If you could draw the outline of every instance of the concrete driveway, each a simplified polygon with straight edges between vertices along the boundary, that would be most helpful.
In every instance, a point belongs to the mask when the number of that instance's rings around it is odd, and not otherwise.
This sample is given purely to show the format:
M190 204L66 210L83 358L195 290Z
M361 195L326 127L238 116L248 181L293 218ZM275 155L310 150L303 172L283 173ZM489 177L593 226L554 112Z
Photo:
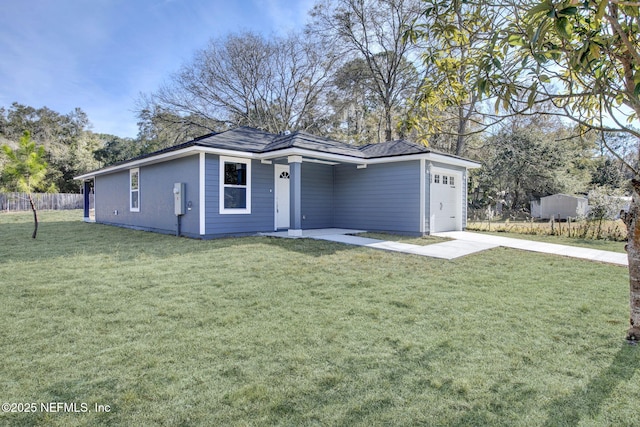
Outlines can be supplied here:
M584 259L624 266L628 265L627 254L621 253L526 240L462 231L435 233L434 236L453 239L445 242L427 245L418 245L374 239L358 236L357 234L366 232L362 230L358 230L332 228L328 229L303 230L303 235L294 238L309 238L377 249L450 260L500 246L530 251ZM292 238L286 231L261 234L266 236Z
M520 239L510 238L479 233L475 233L464 231L435 233L434 236L443 237L453 239L471 244L481 243L536 252L558 255L595 261L614 264L624 266L628 266L627 254L601 250L549 243Z

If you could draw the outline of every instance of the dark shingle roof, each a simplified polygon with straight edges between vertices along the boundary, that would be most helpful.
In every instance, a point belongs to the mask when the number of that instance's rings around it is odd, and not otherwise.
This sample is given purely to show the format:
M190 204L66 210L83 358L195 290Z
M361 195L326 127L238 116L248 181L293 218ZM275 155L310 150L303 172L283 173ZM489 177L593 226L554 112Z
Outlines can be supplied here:
M214 133L198 138L193 141L194 145L207 147L249 152L256 153L262 152L265 147L272 142L275 135L267 132L252 128L246 127L240 127L218 133Z
M435 153L454 158L459 157L435 151L423 146L404 140L400 140L360 146L350 145L327 138L313 135L303 132L297 132L282 134L275 134L249 127L239 127L226 131L205 135L190 141L131 159L115 163L106 168L111 168L145 159L151 159L157 156L196 146L250 153L268 153L291 148L305 149L313 152L346 156L361 160L425 153Z
M279 135L274 138L273 142L266 146L262 152L267 152L290 148L298 148L327 153L344 155L356 157L363 157L363 155L356 147L323 137L313 135L302 132L296 132L289 134Z
M343 155L358 158L367 159L394 156L426 153L433 152L426 147L404 140L400 140L360 146L354 146L323 137L313 135L303 132L295 132L287 134L274 134L248 127L241 127L230 130L204 136L180 146L181 148L192 145L256 153L266 153L291 148L297 148L324 153Z
M392 141L374 144L370 144L360 147L360 151L364 153L367 158L373 158L394 156L427 153L431 152L433 151L424 146L420 145L404 140L398 140Z

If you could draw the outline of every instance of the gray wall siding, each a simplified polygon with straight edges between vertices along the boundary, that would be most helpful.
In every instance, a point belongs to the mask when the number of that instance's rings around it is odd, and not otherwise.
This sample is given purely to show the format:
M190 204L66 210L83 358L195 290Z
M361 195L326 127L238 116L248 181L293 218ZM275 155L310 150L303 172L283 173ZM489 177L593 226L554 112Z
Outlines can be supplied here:
M96 195L96 222L120 225L170 233L175 233L177 225L177 219L174 213L173 184L177 182L185 182L186 201L191 201L193 209L187 210L181 219L181 232L188 235L197 235L199 231L199 199L198 156L190 156L169 162L140 167L140 212L130 212L129 205L129 170L96 177L95 187Z
M219 169L220 165L219 156L207 154L205 162L205 179L206 185L205 189L206 209L205 215L206 221L206 233L208 237L269 231L274 231L274 170L273 165L262 164L259 160L252 160L251 167L251 214L219 214Z
M302 218L302 229L327 228L334 227L334 167L329 165L316 164L307 162L302 164L302 192L301 201L303 220Z
M335 227L360 228L368 230L394 231L412 233L420 233L420 161L411 161L382 164L370 165L365 169L357 169L355 165L339 165L335 167Z

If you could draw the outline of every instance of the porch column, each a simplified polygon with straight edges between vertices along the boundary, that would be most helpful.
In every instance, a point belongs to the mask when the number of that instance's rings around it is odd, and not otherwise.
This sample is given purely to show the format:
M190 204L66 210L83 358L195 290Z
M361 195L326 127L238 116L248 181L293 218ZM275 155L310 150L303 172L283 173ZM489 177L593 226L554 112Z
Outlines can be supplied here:
M288 232L289 236L302 236L301 190L301 174L302 156L289 156L288 161L290 168L289 172L290 176L290 226Z
M91 184L89 180L85 180L84 182L83 180L83 188L84 216L84 221L86 222L90 221L90 200Z

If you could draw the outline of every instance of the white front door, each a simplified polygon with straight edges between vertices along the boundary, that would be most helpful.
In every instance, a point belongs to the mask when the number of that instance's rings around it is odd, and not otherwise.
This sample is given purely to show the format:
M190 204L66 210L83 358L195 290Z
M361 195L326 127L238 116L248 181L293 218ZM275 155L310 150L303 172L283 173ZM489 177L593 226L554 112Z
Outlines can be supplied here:
M275 229L288 229L290 225L290 185L289 166L276 164L274 170L275 168Z
M461 217L462 213L461 206L462 192L461 194L462 183L461 174L450 170L438 169L434 169L432 173L431 187L431 213L430 217L432 222L431 227L432 232L453 231L461 229Z

